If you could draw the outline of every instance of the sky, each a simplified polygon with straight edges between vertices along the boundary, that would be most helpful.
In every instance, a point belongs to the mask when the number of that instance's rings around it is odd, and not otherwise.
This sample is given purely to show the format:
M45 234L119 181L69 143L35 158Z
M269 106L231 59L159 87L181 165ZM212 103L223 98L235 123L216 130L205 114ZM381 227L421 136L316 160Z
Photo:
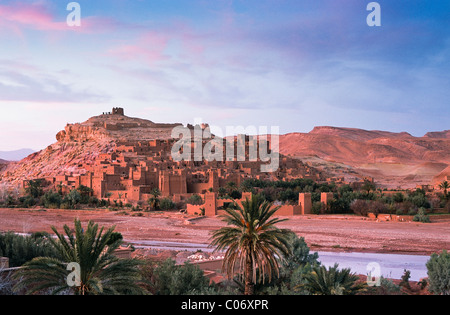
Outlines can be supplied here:
M368 26L367 21L369 0L97 0L76 1L81 9L81 26L70 26L67 22L69 0L10 1L0 0L0 151L28 148L40 150L55 142L55 134L69 123L83 122L115 107L123 107L127 116L143 118L162 123L188 123L202 121L226 130L227 126L279 127L280 133L309 132L316 126L336 126L410 133L415 136L422 136L427 132L449 129L450 105L450 2L446 0L393 0L377 1L381 9L381 26Z

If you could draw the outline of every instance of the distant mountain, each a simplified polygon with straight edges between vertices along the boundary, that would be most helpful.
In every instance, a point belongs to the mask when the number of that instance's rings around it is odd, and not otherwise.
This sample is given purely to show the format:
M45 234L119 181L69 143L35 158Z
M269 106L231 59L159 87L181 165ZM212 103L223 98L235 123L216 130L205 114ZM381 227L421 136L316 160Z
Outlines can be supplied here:
M425 137L432 138L449 139L450 139L450 130L444 130L446 131L434 132L430 132L425 135Z
M2 159L8 161L19 161L26 157L35 152L34 150L30 149L18 149L20 150L8 151L0 151L0 159Z
M325 165L331 175L338 175L345 176L354 172L360 175L373 177L375 181L385 187L395 188L399 186L406 187L413 187L417 184L429 184L438 173L442 177L448 175L450 160L450 131L431 132L422 137L415 137L405 132L397 133L382 131L370 131L361 129L333 127L326 126L324 127L315 127L310 133L293 133L280 136L280 153L304 160L308 158L314 167L318 164Z

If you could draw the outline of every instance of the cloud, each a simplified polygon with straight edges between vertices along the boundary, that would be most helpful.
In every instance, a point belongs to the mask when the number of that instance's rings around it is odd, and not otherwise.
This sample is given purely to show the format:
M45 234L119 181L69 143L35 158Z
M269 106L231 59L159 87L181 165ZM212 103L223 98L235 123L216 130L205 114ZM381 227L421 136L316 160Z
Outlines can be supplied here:
M147 31L132 42L128 41L123 41L118 45L109 49L106 54L118 60L127 62L129 61L138 62L142 62L148 65L152 65L156 62L168 59L168 58L165 52L168 46L169 37L164 34L153 31Z
M70 12L66 10L65 4L60 4L62 9L59 15L55 14L50 5L44 2L26 3L18 1L8 4L0 5L0 31L6 34L11 31L20 36L24 36L24 32L31 30L45 32L50 34L55 33L75 32L84 34L95 33L103 33L113 31L126 25L111 17L91 16L81 15L81 26L69 26L66 20L67 16Z
M42 102L80 102L97 100L98 101L105 100L105 96L97 94L87 89L80 90L75 88L73 83L63 83L64 81L71 82L67 79L63 79L59 73L50 73L39 67L23 62L15 60L5 60L0 60L0 101L19 101Z
M55 21L52 13L44 5L38 4L26 4L19 2L6 5L0 5L0 24L5 28L24 28L48 31L46 30L56 31L67 30L67 25L65 21L61 22Z

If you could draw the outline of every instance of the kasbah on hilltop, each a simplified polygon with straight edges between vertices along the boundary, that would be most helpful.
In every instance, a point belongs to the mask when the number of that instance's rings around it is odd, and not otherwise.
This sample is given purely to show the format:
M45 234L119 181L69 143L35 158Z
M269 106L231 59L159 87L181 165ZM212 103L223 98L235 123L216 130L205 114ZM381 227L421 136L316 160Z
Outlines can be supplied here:
M78 145L91 141L104 138L111 139L107 152L101 152L95 157L76 163L76 172L66 172L67 168L60 165L46 176L34 176L30 178L21 178L21 188L25 189L30 180L41 180L47 190L55 190L65 194L81 186L89 188L92 197L145 207L155 190L163 197L170 197L174 203L185 204L187 213L214 216L234 201L220 193L229 185L239 187L245 180L276 181L292 181L298 179L307 179L320 183L334 183L338 185L350 184L354 189L360 189L365 183L374 184L374 177L364 176L349 183L342 177L328 177L321 170L304 163L300 160L283 155L279 155L279 165L275 172L261 172L261 166L266 164L259 159L253 161L249 157L250 136L234 137L234 153L240 145L245 147L245 161L230 160L224 153L223 159L218 161L187 159L179 161L173 159L172 150L177 140L171 137L171 131L181 124L158 124L145 120L125 116L124 108L113 108L112 112L106 112L81 124L68 124L65 129L57 134L58 143L64 146L62 150L68 145ZM312 214L311 193L300 192L298 196L298 204L281 204L277 214L286 216ZM323 192L320 201L325 207L333 198L333 193ZM201 196L202 201L198 204L185 203L193 195ZM237 199L238 203L247 198L251 198L251 192L243 192ZM431 192L435 188L430 185L421 185L417 187ZM190 144L193 153L198 142L193 139ZM202 148L212 139L202 139L201 144ZM4 179L15 172L7 169ZM187 128L194 133L194 126L188 124ZM205 130L209 125L195 126ZM46 151L57 151L50 146ZM221 139L224 148L227 140ZM450 176L446 176L443 180L449 180Z

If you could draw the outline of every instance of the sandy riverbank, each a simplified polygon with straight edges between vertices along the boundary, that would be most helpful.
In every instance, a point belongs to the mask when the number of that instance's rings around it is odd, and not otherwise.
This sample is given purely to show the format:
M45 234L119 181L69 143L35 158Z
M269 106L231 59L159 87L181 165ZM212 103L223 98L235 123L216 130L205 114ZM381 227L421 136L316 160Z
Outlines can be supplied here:
M304 238L313 251L331 251L391 253L426 255L446 249L450 251L450 219L443 219L427 224L412 222L378 222L359 217L349 215L343 216L304 216L290 217L288 221L281 223L279 227L291 229ZM12 231L22 233L29 233L39 231L51 232L52 225L61 231L64 224L73 225L73 219L78 218L85 222L92 220L100 225L109 227L115 225L118 232L122 233L125 239L136 240L171 241L176 242L209 244L210 232L225 225L218 217L196 219L190 216L176 212L163 212L143 213L140 217L134 212L116 212L105 210L60 210L0 209L0 231Z

